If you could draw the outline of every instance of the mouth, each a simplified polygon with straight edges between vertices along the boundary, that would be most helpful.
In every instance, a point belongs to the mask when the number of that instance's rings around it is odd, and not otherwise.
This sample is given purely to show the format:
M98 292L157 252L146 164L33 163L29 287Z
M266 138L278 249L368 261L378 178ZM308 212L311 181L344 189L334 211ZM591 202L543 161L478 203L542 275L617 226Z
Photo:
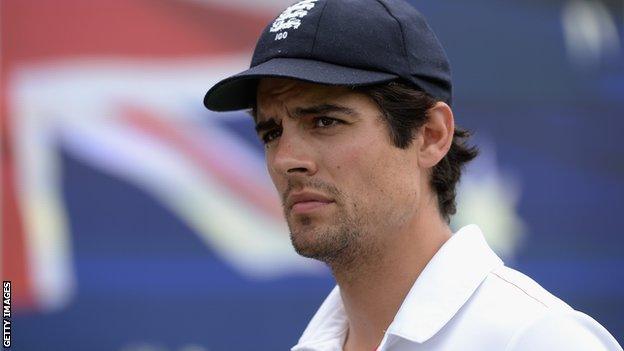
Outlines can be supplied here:
M318 201L312 200L314 201L303 201L295 203L291 208L291 212L294 214L300 214L312 212L320 210L335 202L331 201Z
M287 206L293 214L299 214L308 213L321 210L327 207L335 201L323 195L318 193L308 192L297 192L289 195L287 199Z

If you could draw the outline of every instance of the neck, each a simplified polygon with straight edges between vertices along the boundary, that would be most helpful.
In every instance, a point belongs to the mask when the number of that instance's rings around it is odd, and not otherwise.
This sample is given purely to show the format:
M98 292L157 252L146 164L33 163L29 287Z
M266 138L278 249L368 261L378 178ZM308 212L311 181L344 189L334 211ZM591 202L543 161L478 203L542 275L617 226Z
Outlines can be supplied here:
M413 284L432 257L452 234L450 228L439 216L436 208L430 210L424 209L423 213L418 214L402 228L393 228L392 232L382 233L376 237L393 239L377 243L374 251L362 250L371 254L361 256L347 265L330 265L340 289L343 302L349 322L349 331L343 350L372 350L377 347Z

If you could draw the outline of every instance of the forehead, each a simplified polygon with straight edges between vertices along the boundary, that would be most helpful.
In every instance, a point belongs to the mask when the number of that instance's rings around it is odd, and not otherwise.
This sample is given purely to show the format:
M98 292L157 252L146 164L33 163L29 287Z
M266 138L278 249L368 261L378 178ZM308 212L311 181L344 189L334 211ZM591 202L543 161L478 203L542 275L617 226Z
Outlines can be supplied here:
M337 101L354 103L358 94L343 86L330 86L300 81L291 79L275 78L264 78L259 81L257 92L257 112L260 114L287 106L291 107L294 105L298 106L318 103L337 102Z

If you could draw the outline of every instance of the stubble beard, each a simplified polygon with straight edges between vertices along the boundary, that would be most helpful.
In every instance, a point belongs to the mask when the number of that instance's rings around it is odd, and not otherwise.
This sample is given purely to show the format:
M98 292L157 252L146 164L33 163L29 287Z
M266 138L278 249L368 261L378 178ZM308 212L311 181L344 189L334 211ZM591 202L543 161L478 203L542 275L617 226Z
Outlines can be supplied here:
M336 220L332 222L318 223L319 219L310 216L302 215L288 220L291 242L297 253L302 256L318 260L326 263L330 265L351 260L349 257L359 244L358 243L359 233L354 225L352 218L348 218L342 215L336 216Z
M374 243L370 234L370 227L364 214L346 210L343 203L337 202L333 205L337 207L333 213L324 218L318 218L314 216L303 215L295 216L286 216L292 244L295 250L299 255L326 263L335 273L340 272L347 275L364 269L366 261L373 261L376 256Z
M340 277L343 282L356 280L368 272L373 271L390 256L394 233L407 224L414 215L414 209L401 206L391 197L378 197L371 203L366 202L364 198L346 196L336 188L322 182L313 181L302 188L319 190L331 196L334 201L329 208L308 215L300 214L291 214L288 209L284 208L284 213L290 232L291 242L297 253L302 256L322 261L330 267L336 277ZM289 183L289 190L292 190L294 184ZM384 193L382 190L374 193Z

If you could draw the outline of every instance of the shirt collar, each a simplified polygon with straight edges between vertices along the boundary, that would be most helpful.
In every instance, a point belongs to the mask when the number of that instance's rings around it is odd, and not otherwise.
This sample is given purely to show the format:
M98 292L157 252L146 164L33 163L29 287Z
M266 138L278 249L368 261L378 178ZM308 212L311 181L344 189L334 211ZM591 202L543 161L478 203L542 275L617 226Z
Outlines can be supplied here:
M475 225L467 225L455 233L437 252L423 270L408 293L386 333L419 343L424 342L437 333L458 311L492 270L503 264L502 260L492 251L486 242L479 227ZM348 324L338 287L336 287L325 300L311 321L297 344L292 350L315 350L321 345L331 346L322 349L341 350Z
M432 258L415 282L388 329L388 333L416 342L421 343L427 340L437 333L458 311L492 270L503 264L502 260L492 251L486 242L479 227L475 225L469 225L462 228L449 239Z
M342 350L348 327L348 320L340 294L339 286L335 286L309 323L298 342L290 351L333 350Z

